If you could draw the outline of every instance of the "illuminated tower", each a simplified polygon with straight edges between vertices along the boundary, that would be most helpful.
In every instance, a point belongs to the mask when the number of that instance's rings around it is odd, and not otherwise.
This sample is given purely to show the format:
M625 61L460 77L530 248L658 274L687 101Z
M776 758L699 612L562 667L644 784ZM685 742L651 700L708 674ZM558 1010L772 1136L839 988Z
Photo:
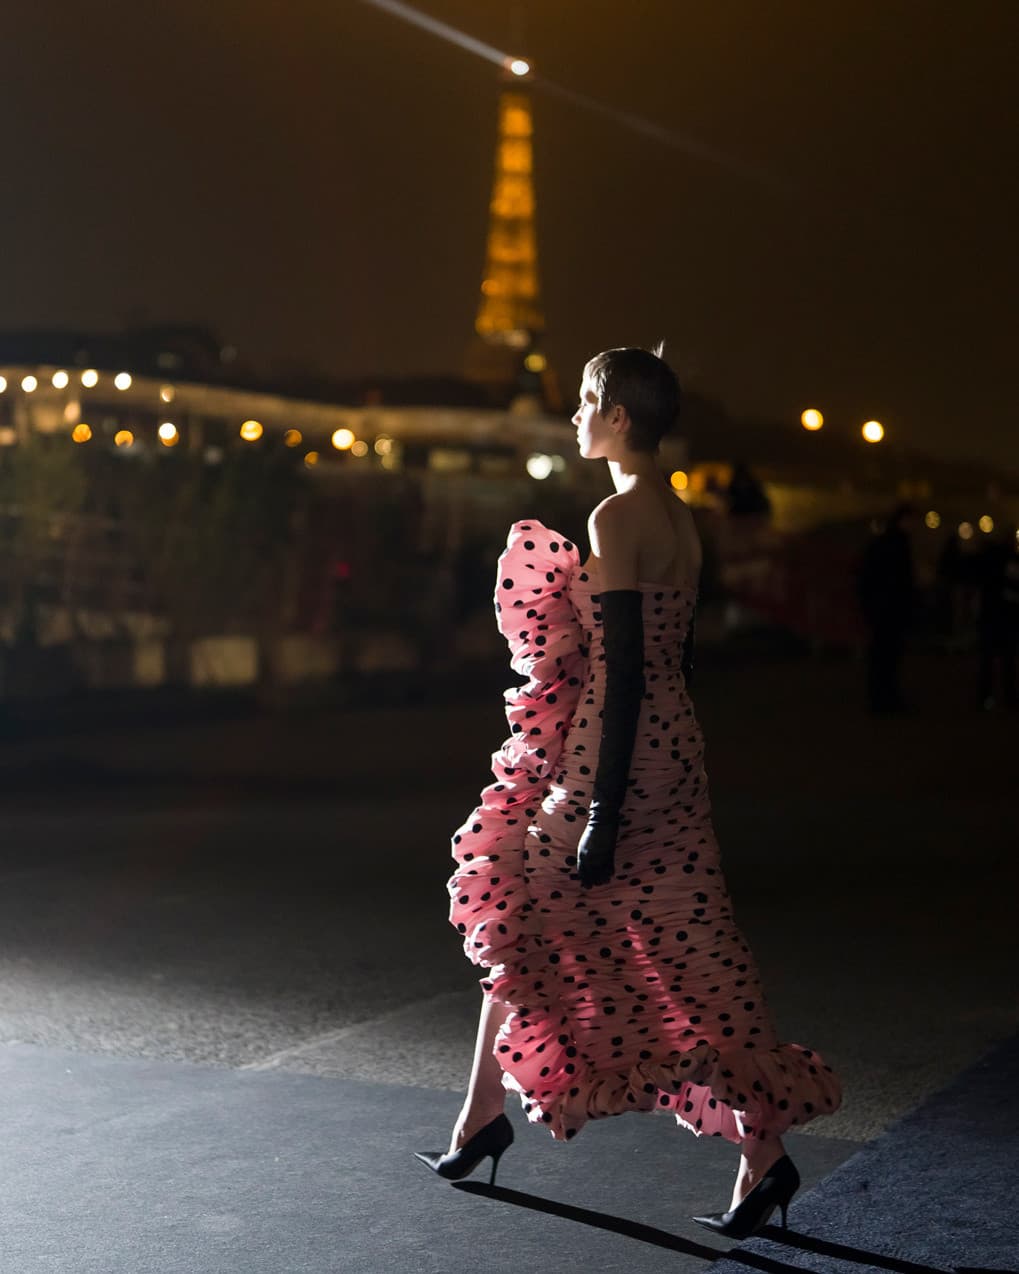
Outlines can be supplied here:
M545 326L540 294L533 171L533 117L530 97L516 76L500 93L495 169L490 203L485 265L475 326L475 337L467 358L468 377L509 393L511 397L529 396L546 405L556 396L539 341Z

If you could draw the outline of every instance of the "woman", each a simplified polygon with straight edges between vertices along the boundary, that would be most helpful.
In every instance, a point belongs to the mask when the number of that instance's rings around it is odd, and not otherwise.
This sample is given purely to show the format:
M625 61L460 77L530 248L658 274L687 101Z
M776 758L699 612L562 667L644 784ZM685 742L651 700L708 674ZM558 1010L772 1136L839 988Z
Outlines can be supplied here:
M503 1109L507 1089L519 1093L529 1120L544 1123L555 1138L571 1139L587 1120L632 1111L666 1110L694 1133L721 1136L741 1145L741 1158L729 1212L694 1218L710 1228L739 1238L755 1231L780 1207L783 1221L799 1178L781 1143L782 1132L839 1106L839 1082L817 1053L776 1040L752 956L732 916L713 829L701 734L688 693L692 629L701 551L691 512L670 491L656 465L658 444L679 413L679 385L660 354L628 347L599 354L586 365L575 422L581 457L607 461L616 491L594 509L589 522L592 557L582 566L573 544L535 522L516 523L501 559L495 606L517 670L530 680L506 694L512 736L493 758L495 780L454 840L451 916L471 960L487 969L473 1070L448 1153L417 1156L444 1177L457 1180L491 1156L492 1175L514 1136Z

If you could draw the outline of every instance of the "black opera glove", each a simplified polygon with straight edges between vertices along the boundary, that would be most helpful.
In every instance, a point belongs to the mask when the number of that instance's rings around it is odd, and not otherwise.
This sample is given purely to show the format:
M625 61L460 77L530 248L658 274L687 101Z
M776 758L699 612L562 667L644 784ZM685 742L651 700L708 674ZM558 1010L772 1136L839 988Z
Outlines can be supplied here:
M624 801L644 691L644 643L641 594L639 590L613 590L600 593L598 601L602 618L605 658L605 688L600 746L587 826L580 839L577 854L577 869L583 887L606 883L615 872L614 854L621 810Z

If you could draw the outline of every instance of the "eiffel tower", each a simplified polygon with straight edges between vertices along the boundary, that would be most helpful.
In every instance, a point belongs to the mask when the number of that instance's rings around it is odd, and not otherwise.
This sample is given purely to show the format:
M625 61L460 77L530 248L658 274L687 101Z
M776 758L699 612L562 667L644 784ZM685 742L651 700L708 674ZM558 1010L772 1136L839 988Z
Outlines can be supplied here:
M533 115L530 95L524 86L527 79L505 72L498 110L498 131L483 277L473 340L467 355L467 377L486 386L495 397L507 399L522 409L543 410L560 406L553 374L541 345L545 324L540 292L533 169Z

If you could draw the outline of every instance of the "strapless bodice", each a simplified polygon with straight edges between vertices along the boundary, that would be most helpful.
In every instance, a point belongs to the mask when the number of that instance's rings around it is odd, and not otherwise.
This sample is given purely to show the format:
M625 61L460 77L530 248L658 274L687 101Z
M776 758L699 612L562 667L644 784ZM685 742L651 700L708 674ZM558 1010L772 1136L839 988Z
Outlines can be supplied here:
M697 598L697 590L689 585L680 587L653 582L641 582L637 586L642 596L642 610L646 666L666 670L678 668L683 644L692 618ZM596 573L579 565L571 574L568 585L568 595L594 661L602 650L603 640Z

